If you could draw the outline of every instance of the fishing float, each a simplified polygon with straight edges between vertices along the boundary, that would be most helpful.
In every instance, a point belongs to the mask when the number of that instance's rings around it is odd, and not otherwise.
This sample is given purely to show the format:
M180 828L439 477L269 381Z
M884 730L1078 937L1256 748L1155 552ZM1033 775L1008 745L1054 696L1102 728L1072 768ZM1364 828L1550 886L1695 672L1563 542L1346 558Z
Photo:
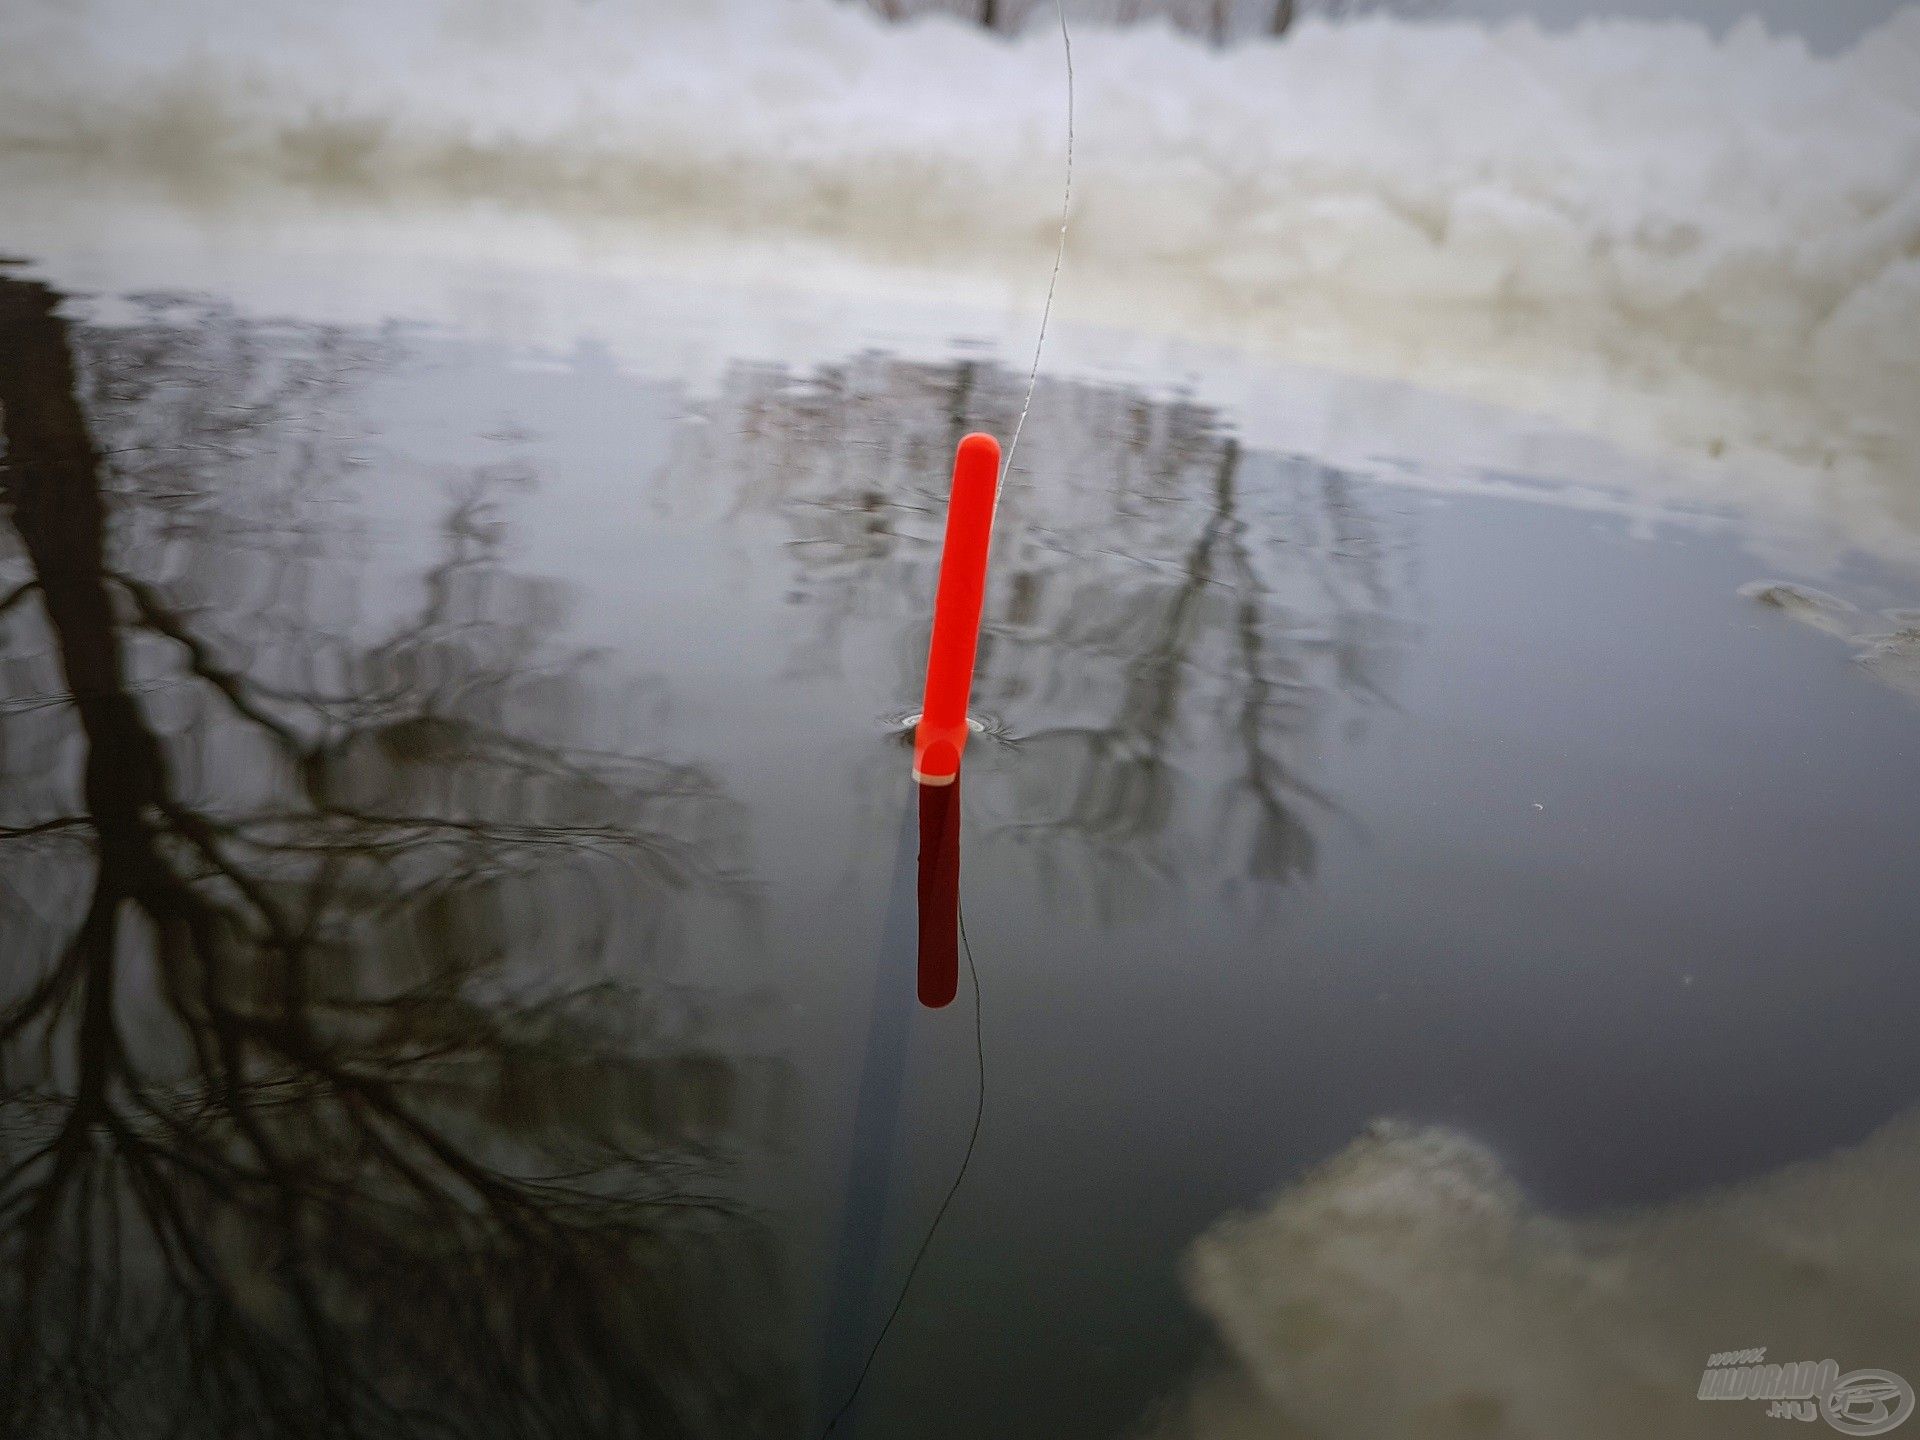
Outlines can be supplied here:
M1000 467L1000 445L992 435L972 432L958 443L953 471L946 529L938 577L923 703L914 738L912 777L923 788L954 785L969 732L967 710L975 665Z

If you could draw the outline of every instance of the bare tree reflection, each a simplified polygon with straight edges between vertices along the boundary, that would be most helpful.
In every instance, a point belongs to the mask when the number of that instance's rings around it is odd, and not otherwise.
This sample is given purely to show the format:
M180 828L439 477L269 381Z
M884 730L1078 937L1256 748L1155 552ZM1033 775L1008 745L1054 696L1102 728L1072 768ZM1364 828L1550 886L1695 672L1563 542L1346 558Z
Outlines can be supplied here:
M1206 407L1111 386L1043 381L1003 505L975 703L1014 731L1018 794L997 837L1028 846L1035 867L1072 887L1131 889L1142 876L1194 873L1198 850L1217 855L1229 883L1279 884L1312 872L1315 820L1334 808L1311 780L1314 749L1330 715L1386 703L1386 679L1406 629L1395 610L1405 563L1393 522L1343 473L1312 461L1247 451ZM969 429L1011 430L1025 377L976 361L926 365L870 355L802 377L763 367L736 369L713 405L719 420L679 462L692 475L717 466L740 476L737 505L778 515L795 560L796 667L831 673L841 662L856 627L872 621L892 631L902 703L917 687L952 445Z
M122 331L86 376L51 291L0 275L0 400L7 446L0 491L13 521L0 602L8 711L0 719L7 962L0 1047L0 1433L25 1436L756 1434L781 1428L789 1412L747 1309L768 1299L754 1237L715 1184L713 1167L746 1100L738 1067L699 1047L700 1007L687 997L641 996L613 967L680 891L729 883L727 805L699 771L571 743L529 723L578 697L587 658L554 647L552 598L504 569L494 495L517 475L486 467L455 484L422 607L373 635L323 623L308 515L347 456L322 435L287 438L287 414L313 416L328 375L355 357L311 350L300 364L209 363L207 326L193 368L162 352L178 326ZM109 443L97 444L79 397L87 391ZM251 442L268 427L285 454Z

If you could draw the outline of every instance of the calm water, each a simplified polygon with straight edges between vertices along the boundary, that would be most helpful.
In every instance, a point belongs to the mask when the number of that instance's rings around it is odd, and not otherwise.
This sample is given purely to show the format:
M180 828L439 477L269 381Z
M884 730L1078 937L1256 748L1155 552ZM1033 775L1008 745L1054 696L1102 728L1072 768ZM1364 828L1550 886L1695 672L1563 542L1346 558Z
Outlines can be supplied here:
M805 370L741 361L710 382L633 374L591 343L558 356L411 325L336 328L261 320L193 295L137 296L104 320L13 272L0 283L0 491L0 928L5 990L0 1196L5 1434L810 1435L843 1395L965 1150L976 1089L973 1006L914 1007L905 715L916 701L949 455L968 429L1010 430L1024 376L962 343L932 361L867 350ZM1222 416L1144 378L1042 383L1002 511L964 792L962 897L982 994L986 1115L969 1173L869 1378L854 1434L1118 1436L1208 1362L1214 1340L1180 1283L1179 1258L1220 1217L1285 1187L1386 1115L1452 1126L1490 1145L1540 1206L1575 1215L1662 1203L1854 1142L1914 1102L1920 705L1855 662L1856 647L1737 593L1756 578L1805 579L1871 613L1920 605L1920 574L1854 560L1798 577L1715 516L1645 515L1436 489L1408 455L1405 480L1245 444ZM1716 1333L1701 1353L1768 1337Z

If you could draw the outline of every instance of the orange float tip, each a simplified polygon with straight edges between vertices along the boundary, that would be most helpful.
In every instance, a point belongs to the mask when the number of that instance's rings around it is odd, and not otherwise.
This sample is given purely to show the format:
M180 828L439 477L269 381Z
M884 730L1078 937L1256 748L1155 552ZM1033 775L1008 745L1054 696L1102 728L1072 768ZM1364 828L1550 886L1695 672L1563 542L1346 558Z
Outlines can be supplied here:
M1001 458L1000 444L990 435L975 432L964 437L957 447L935 602L922 716L915 733L913 780L923 785L950 785L957 776L968 733L967 708L975 664Z

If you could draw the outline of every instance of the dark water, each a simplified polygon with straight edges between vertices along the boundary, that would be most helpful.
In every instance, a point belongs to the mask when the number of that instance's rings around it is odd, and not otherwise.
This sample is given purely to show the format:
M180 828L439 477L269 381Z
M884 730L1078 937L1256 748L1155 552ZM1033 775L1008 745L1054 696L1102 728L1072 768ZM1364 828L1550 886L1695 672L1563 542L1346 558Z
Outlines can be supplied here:
M948 457L963 432L1011 429L1022 377L963 351L937 364L864 353L807 373L740 363L709 390L627 374L600 350L534 357L440 332L264 323L190 296L147 296L111 326L15 273L1 283L0 941L5 951L0 1217L7 1435L810 1435L843 1395L961 1158L975 1109L974 1007L915 1008L905 714L916 702ZM962 894L982 995L986 1104L976 1155L851 1419L870 1435L1119 1435L1179 1386L1209 1345L1176 1270L1194 1236L1294 1179L1385 1114L1447 1123L1489 1142L1542 1205L1576 1213L1665 1200L1851 1142L1914 1101L1920 705L1870 676L1844 642L1739 597L1742 583L1775 574L1722 525L1436 493L1245 445L1206 407L1141 388L1043 383L1002 510L965 782ZM1858 562L1814 578L1869 610L1920 604L1920 577Z

